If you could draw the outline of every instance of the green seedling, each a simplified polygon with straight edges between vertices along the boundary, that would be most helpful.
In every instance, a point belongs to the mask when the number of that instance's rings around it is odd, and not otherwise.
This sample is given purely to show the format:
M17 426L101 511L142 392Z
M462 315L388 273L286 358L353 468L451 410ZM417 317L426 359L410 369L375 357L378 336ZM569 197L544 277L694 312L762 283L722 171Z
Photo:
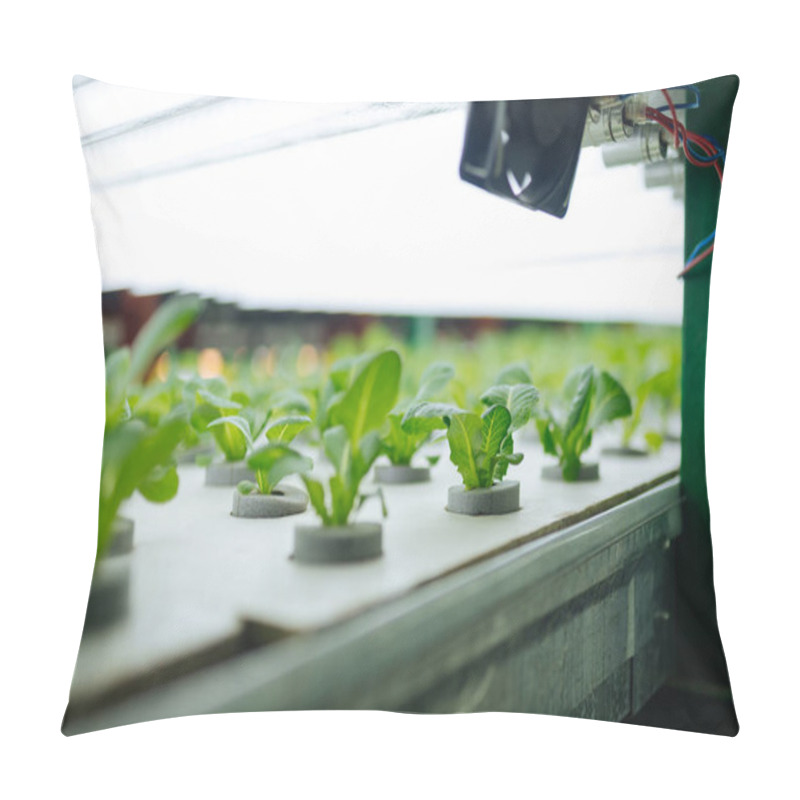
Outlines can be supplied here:
M495 385L481 395L481 400L488 408L481 414L442 403L421 402L411 406L402 420L403 429L413 433L419 426L427 426L432 419L437 422L437 427L446 429L451 461L456 466L466 489L487 488L504 479L510 465L520 464L524 455L514 451L513 434L529 421L539 397L538 392L532 384Z
M267 444L253 451L247 459L247 464L255 472L256 482L243 481L238 484L238 491L243 494L250 494L256 492L267 495L274 493L279 482L284 478L294 474L303 475L313 469L313 461L289 446L293 439L312 424L312 420L306 416L297 415L278 418L266 428ZM248 432L247 438L252 447L252 442Z
M623 421L622 434L622 447L629 447L642 426L643 414L646 406L653 400L663 396L670 391L669 385L672 377L668 370L663 370L640 383L634 395L635 399L631 415ZM648 448L656 453L663 445L664 437L660 431L650 429L645 431L642 436Z
M594 431L601 425L616 419L624 418L632 413L630 398L618 381L607 372L597 370L591 365L577 369L568 377L565 386L565 392L571 399L566 419L563 423L557 420L549 408L541 412L536 421L539 434L545 453L556 456L559 460L564 480L571 481L577 480L581 465L581 457L591 446Z
M270 419L271 411L265 411L250 405L250 397L242 392L233 392L228 398L225 384L209 387L197 381L192 387L195 403L191 416L192 427L198 434L207 431L211 433L218 448L227 462L231 463L243 461Z
M438 426L436 418L420 419L413 431L403 429L402 422L405 412L409 406L432 398L441 392L455 375L454 367L449 363L437 362L428 366L421 376L420 385L414 398L409 402L389 413L381 438L381 452L387 456L391 464L407 466L422 447L430 438ZM427 461L432 467L438 460L438 456L428 456Z
M186 411L179 407L166 415L155 428L150 427L140 420L131 420L106 430L103 449L99 501L98 535L97 558L101 557L110 540L113 522L122 503L138 491L148 501L162 503L173 498L177 492L179 481L172 455L183 436L186 424Z
M138 388L156 357L193 323L203 308L202 302L197 297L187 296L173 298L162 305L141 329L131 347L125 347L110 353L106 360L106 425L112 425L129 418L131 414L130 397L137 393Z
M186 433L189 412L180 403L170 410L155 414L146 420L133 418L128 397L135 391L155 357L186 329L196 318L203 306L198 299L189 297L179 297L165 303L143 327L130 349L123 348L110 354L106 360L106 413L99 498L97 558L102 557L111 538L112 526L121 504L137 491L150 502L166 502L176 495L179 483L173 455Z
M317 391L316 396L316 411L315 422L318 433L321 437L326 430L335 424L332 414L333 409L340 403L346 391L359 371L370 358L370 353L343 357L333 363L329 369L327 378Z
M306 474L302 475L312 506L325 526L347 525L354 509L361 506L366 496L360 491L361 484L382 448L378 430L385 422L387 415L396 403L399 389L401 364L397 351L387 350L376 354L359 358L354 368L354 376L347 388L338 391L338 398L328 405L329 424L322 437L324 451L335 472L328 481L327 493L322 482ZM376 493L380 498L384 515L386 510L382 494L379 489Z

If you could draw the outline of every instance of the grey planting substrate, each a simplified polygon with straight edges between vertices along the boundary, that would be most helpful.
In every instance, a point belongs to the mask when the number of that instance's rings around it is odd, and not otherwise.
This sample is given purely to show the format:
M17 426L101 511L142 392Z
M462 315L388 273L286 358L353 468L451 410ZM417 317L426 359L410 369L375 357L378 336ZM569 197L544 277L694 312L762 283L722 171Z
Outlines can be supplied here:
M450 512L475 516L482 515L496 515L509 513L520 510L520 484L516 481L502 481L488 488L467 489L461 485L451 486L448 491L448 500L446 508Z
M312 564L343 563L373 559L382 555L382 527L381 523L365 522L358 522L346 525L334 526L312 525L297 525L294 532L294 550L293 557L295 561Z

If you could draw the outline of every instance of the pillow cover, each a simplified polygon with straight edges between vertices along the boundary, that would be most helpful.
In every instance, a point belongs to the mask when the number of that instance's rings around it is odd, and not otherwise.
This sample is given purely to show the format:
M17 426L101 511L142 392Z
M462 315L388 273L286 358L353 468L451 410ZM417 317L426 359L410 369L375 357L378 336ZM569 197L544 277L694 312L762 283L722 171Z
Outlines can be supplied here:
M70 734L170 716L240 710L371 709L443 713L491 710L557 714L733 735L739 730L716 620L703 437L705 346L714 233L736 78L731 76L669 89L583 98L461 103L298 104L152 93L75 77L74 88L103 280L106 404L95 571L63 731Z

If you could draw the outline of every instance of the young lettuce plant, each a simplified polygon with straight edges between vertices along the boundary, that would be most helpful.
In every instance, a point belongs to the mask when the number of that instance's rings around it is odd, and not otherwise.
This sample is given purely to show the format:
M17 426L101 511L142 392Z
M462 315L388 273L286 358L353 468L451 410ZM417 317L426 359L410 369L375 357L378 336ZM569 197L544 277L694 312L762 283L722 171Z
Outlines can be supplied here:
M252 443L252 439L249 424L245 417L238 413L243 409L242 405L234 400L214 395L202 389L197 392L203 402L196 408L192 418L195 425L212 433L216 444L226 462L235 463L243 461Z
M115 519L122 503L138 491L148 501L162 503L173 498L178 490L179 480L173 457L173 453L184 435L187 417L184 409L178 408L170 412L154 427L150 427L140 420L131 420L106 429L103 448L100 490L97 558L103 555L113 536Z
M222 461L215 461L212 456L199 456L195 462L206 467L206 486L236 486L241 480L254 478L252 472L244 461L269 420L270 412L250 405L250 397L239 390L227 396L228 389L224 382L218 382L211 386L199 382L194 385L192 393L195 403L191 416L192 427L199 433L206 431L211 434L218 449L223 455Z
M436 428L446 428L450 452L450 458L461 476L465 490L489 488L504 478L510 465L522 462L523 454L514 452L513 434L529 421L539 396L533 384L494 385L481 396L481 400L488 408L481 414L442 403L420 402L409 407L402 421L403 428L412 433L421 428L426 430L433 421Z
M588 365L572 372L565 384L565 393L572 396L566 418L563 423L557 420L550 409L546 409L538 416L536 423L545 453L558 457L562 478L567 481L577 481L581 476L581 457L591 446L594 432L600 425L628 416L632 412L630 398L618 381L606 371L597 371L593 365Z
M514 511L519 508L519 483L504 480L510 465L517 465L523 460L523 454L514 451L513 434L528 422L538 401L538 392L532 384L494 385L480 397L487 409L481 414L445 404L421 402L409 408L403 420L403 427L411 432L431 419L440 421L439 427L446 428L451 460L461 476L463 486L451 487L448 494L448 510L469 514L494 514Z
M280 484L283 479L292 475L303 475L313 468L313 461L290 446L292 440L313 423L308 416L298 416L281 417L266 428L266 444L256 448L251 437L247 420L240 417L227 418L227 424L235 424L245 435L250 453L247 459L247 466L253 473L254 480L239 481L233 495L232 515L240 517L277 517L300 513L306 510L309 497L300 489Z
M162 305L141 329L131 348L123 348L110 354L106 360L106 413L99 499L97 556L98 560L105 554L114 535L114 527L121 504L137 491L150 502L166 502L176 495L179 482L174 460L174 452L184 437L188 422L187 409L180 403L169 411L141 419L134 419L128 397L134 394L157 355L194 322L202 309L202 303L195 297L177 297Z
M293 439L312 424L310 417L295 415L280 418L269 425L266 429L267 444L255 449L247 459L247 464L255 473L256 482L244 480L238 484L237 491L245 496L254 493L269 495L274 493L279 482L284 478L294 474L304 474L313 468L313 461L289 446ZM252 447L249 432L247 437Z
M327 429L335 425L331 412L342 399L346 391L361 368L371 357L370 353L347 356L339 359L330 366L327 377L319 387L314 398L315 412L314 418L318 436L322 437Z
M354 508L361 505L365 496L360 491L361 484L381 450L381 443L378 431L396 402L399 389L401 364L397 351L387 350L359 359L354 378L347 389L341 391L336 401L329 404L328 412L330 425L325 429L322 438L324 451L335 472L328 480L328 493L320 481L306 474L302 476L312 505L324 527L345 526L350 522Z
M640 383L634 395L633 409L631 415L624 419L622 425L622 451L638 452L632 448L632 444L643 423L643 414L651 399L663 393L663 388L670 380L670 373L666 369L653 375ZM649 450L656 453L663 446L664 436L660 431L649 429L644 431L641 437Z
M454 367L450 363L438 362L431 365L423 372L417 392L413 399L394 409L387 415L387 423L384 427L381 438L381 452L387 456L392 466L399 467L410 467L412 460L425 443L429 441L433 433L439 425L436 418L420 419L412 431L404 429L402 423L406 411L410 406L431 399L441 392L455 375ZM430 466L434 466L439 456L429 456L427 459Z

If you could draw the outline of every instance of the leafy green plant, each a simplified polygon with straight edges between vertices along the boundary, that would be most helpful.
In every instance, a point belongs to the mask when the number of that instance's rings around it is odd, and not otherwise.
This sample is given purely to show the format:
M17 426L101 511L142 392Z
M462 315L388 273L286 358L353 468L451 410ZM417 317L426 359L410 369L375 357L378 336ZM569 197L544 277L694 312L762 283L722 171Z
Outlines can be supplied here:
M198 389L197 393L200 400L192 415L192 423L196 430L207 430L213 435L216 445L223 455L225 461L230 463L241 462L245 457L252 442L252 436L248 420L239 413L243 408L242 404L232 399L213 394L205 389Z
M274 492L280 480L294 474L305 474L313 468L313 461L289 446L293 439L312 424L312 420L306 416L295 415L278 418L266 428L267 445L253 450L246 463L255 472L256 482L243 481L238 484L238 491L243 494L250 494L256 492L266 495ZM248 431L247 440L252 447L252 442Z
M434 397L441 392L455 375L454 366L445 362L436 362L427 367L421 376L420 385L414 398L402 406L396 408L389 413L381 438L381 452L385 454L393 465L409 465L412 459L429 439L438 426L436 418L421 419L412 431L403 428L402 422L406 409L411 405ZM427 460L432 467L438 460L438 456L429 456Z
M645 408L651 400L668 394L671 389L670 382L672 377L668 370L663 370L641 382L635 392L631 415L623 421L622 434L622 447L629 447L642 426ZM663 444L664 437L662 432L654 429L647 429L642 436L648 448L653 451L658 451Z
M178 296L161 305L139 332L131 348L124 347L110 353L106 359L106 424L115 424L131 416L129 397L137 393L147 371L157 356L195 320L203 308L203 302L192 296Z
M333 467L334 473L329 479L327 494L322 482L306 474L302 475L312 506L325 526L343 525L347 524L356 505L360 506L366 496L360 492L361 483L380 452L381 444L378 429L384 424L387 415L396 403L399 387L401 368L400 356L393 350L387 350L358 359L352 380L347 388L339 391L336 400L329 403L328 411L330 424L324 431L322 439L325 454ZM384 515L386 510L382 503Z
M605 371L597 371L593 365L588 365L572 372L565 383L565 395L572 396L565 422L558 421L549 407L540 413L536 422L542 444L545 452L558 458L564 480L575 481L580 473L581 457L591 446L594 431L601 425L632 414L630 398L622 386L615 378Z
M140 420L130 420L106 429L102 459L99 506L97 558L101 557L110 540L113 522L122 503L137 491L149 501L162 503L172 499L178 491L179 480L172 455L183 435L186 423L186 410L179 408L169 413L156 427L150 427Z
M443 403L419 402L409 408L402 421L403 428L412 433L420 427L426 428L433 420L438 428L446 428L451 460L458 470L466 489L487 488L504 479L510 465L520 464L524 455L514 451L513 434L529 421L539 397L537 389L531 383L494 385L481 396L481 402L489 407L481 414Z
M198 434L207 431L211 433L218 448L222 453L225 461L231 463L243 461L269 420L272 411L251 406L249 396L237 390L227 397L227 387L223 380L210 384L197 380L190 386L194 404L191 416L191 425Z
M97 558L102 556L111 538L113 523L121 504L137 491L150 502L166 502L176 495L179 482L173 454L186 432L189 417L185 406L179 403L174 408L147 420L133 418L128 397L134 393L153 359L191 324L203 308L200 301L191 297L178 297L162 305L141 330L131 348L123 348L112 353L106 358L106 412L99 498Z

